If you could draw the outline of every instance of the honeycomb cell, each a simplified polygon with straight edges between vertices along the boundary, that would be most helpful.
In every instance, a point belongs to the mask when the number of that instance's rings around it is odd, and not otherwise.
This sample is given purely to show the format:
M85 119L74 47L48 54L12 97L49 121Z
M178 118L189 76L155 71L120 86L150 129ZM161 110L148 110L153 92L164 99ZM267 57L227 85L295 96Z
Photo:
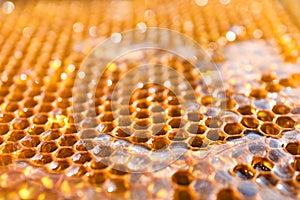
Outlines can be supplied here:
M182 141L186 140L189 136L188 132L184 131L186 130L181 129L175 130L177 129L172 129L168 131L167 135L170 140L175 141Z
M260 157L254 156L251 164L255 170L260 171L271 171L274 165L271 161L263 157Z
M220 128L222 126L223 122L219 117L210 117L206 119L205 124L207 127L212 128Z
M219 134L221 133L219 129L210 129L206 134L206 138L212 141L214 141L223 140L224 138L225 137Z
M273 106L272 111L276 114L282 115L287 114L291 111L291 108L283 104L277 104Z
M107 190L108 193L119 194L121 194L125 192L129 189L129 185L127 181L126 183L126 180L119 178L112 178L114 179L110 179L109 182L106 182L106 186Z
M52 155L50 154L34 154L36 155L32 158L31 159L34 164L40 165L44 165L51 162L52 160Z
M265 89L269 92L276 93L280 92L280 91L282 88L280 84L272 83L270 83L266 85Z
M94 171L88 174L88 179L89 183L91 183L93 185L98 185L104 183L107 178L107 173L103 172L98 172Z
M295 170L296 171L300 171L300 158L299 157L295 157L293 163L293 167Z
M19 152L18 153L18 158L21 159L25 159L32 158L36 153L37 152L33 149L28 148L24 148Z
M280 127L285 128L294 128L295 124L295 122L291 117L285 116L281 116L277 118L276 121L276 125L277 123Z
M250 105L246 105L244 106L240 106L237 111L241 114L244 115L251 115L255 113L255 108Z
M292 78L288 77L289 78L282 78L279 80L279 84L285 87L295 87L295 86L294 82Z
M176 128L180 128L184 127L186 123L185 121L180 118L182 117L174 117L167 121L167 123L170 127L174 129Z
M192 191L184 189L177 189L174 191L173 198L171 199L178 200L184 199L188 200L192 200L196 198L195 197L193 193L192 192Z
M233 168L233 171L234 175L242 179L252 179L255 175L256 171L251 167L247 165L241 164L237 165Z
M202 138L198 136L194 137L191 137L189 140L189 145L193 148L200 148L205 146L205 145Z
M178 184L176 185L187 186L191 184L191 183L194 179L193 175L190 172L186 171L181 171L181 170L176 172L172 175L172 179L173 183Z
M261 79L261 81L266 82L270 82L276 79L276 74L274 73L264 73L266 74L262 74Z
M166 138L162 137L157 137L155 138L154 138L152 142L151 147L154 150L158 150L165 149L169 146L169 142Z
M287 144L285 148L286 151L293 155L300 155L300 147L299 143L293 142L291 142Z
M35 147L39 145L40 143L40 138L36 136L30 136L29 135L25 136L21 141L21 144L25 147Z
M46 153L50 153L56 151L54 150L58 149L58 146L56 142L54 141L49 141L45 142L42 142L39 147L40 152Z
M233 190L229 188L223 188L225 189L221 189L217 194L217 198L215 199L220 200L239 200L241 199L237 193L238 192L236 192Z
M11 131L8 137L7 136L7 141L11 141L16 142L20 140L26 136L26 133L25 132L20 130L15 130L17 131Z
M257 128L259 126L259 122L256 118L252 117L243 117L241 121L242 125L248 128Z
M202 114L198 112L188 112L188 119L189 121L198 122L204 118L203 114Z
M150 139L151 133L147 130L136 130L131 136L132 141L138 143L142 143L146 142Z
M45 128L43 126L35 125L31 125L27 130L27 132L31 135L39 135L45 131Z
M244 127L238 123L227 123L224 127L225 134L226 132L229 135L236 135L241 134L244 129Z
M0 122L2 123L6 123L10 122L14 119L14 115L10 113L1 113L0 116Z
M57 143L61 146L72 146L76 143L78 139L76 135L62 135L60 138L59 143Z
M72 156L74 154L74 150L71 148L64 147L59 149L58 150L56 154L56 157L59 158L66 158Z
M258 111L257 116L257 118L263 121L272 121L275 117L275 116L272 112L264 110L260 110L262 111Z
M70 165L69 161L65 160L56 160L54 161L50 162L52 161L47 162L51 164L48 165L49 170L56 172L60 172L68 168Z
M187 130L189 133L196 134L203 134L205 133L207 129L204 125L197 123L191 123L188 128Z
M2 148L0 149L2 153L12 153L18 150L19 148L17 143L15 143L9 142L11 143L7 143L0 147Z
M134 118L135 117L139 119L145 119L149 118L150 114L148 110L146 109L142 109L138 111L137 110L134 114Z
M62 134L59 130L58 130L52 129L54 130L49 130L42 133L41 136L44 141L49 141L58 139Z
M36 114L33 118L33 123L35 124L42 125L47 123L48 121L48 116L44 114Z
M261 173L257 176L256 181L259 184L265 187L269 187L277 185L278 181L279 182L278 178L271 173L267 172L263 173Z
M266 122L265 123L261 125L260 129L266 134L271 136L275 136L279 134L280 132L280 128L276 125L272 123Z
M4 135L8 133L9 129L9 125L5 124L0 124L0 135Z
M13 123L12 125L15 130L23 130L29 126L29 123L27 119L19 119L21 118L17 119L19 118L13 120L15 121L11 122Z
M252 89L251 93L250 91L250 96L256 99L263 99L267 97L267 91L263 89Z

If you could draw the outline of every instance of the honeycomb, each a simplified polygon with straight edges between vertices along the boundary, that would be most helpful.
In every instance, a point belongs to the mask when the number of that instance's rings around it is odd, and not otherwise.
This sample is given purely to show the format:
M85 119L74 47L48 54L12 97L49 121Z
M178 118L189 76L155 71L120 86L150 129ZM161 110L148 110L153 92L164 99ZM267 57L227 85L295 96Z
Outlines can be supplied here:
M131 1L75 1L19 0L20 1L1 1L0 23L0 104L0 199L168 199L215 199L219 200L238 199L298 199L300 195L300 73L298 69L300 60L300 34L298 18L290 12L292 6L299 8L299 2L292 1L293 5L273 0L217 0L171 1L159 0L152 2L135 0ZM96 45L125 31L137 28L144 29L149 27L169 28L195 40L219 67L223 80L223 91L217 91L216 97L210 93L211 88L195 70L192 63L163 50L142 51L140 57L130 57L110 63L95 87L95 93L91 95L87 82L76 84L77 78L83 76L92 81L95 71L91 66L83 75L80 70L85 59ZM149 83L140 85L141 78L146 79L156 78L158 82L167 81L178 87L171 89L161 84ZM142 62L157 64L149 71L130 71ZM194 109L186 112L181 102L181 100L195 99ZM190 88L184 88L177 72L189 83ZM93 110L86 104L90 102L94 105ZM115 107L116 98L121 106ZM115 88L119 88L117 94L113 96ZM123 79L125 73L130 79ZM129 89L137 86L134 91Z

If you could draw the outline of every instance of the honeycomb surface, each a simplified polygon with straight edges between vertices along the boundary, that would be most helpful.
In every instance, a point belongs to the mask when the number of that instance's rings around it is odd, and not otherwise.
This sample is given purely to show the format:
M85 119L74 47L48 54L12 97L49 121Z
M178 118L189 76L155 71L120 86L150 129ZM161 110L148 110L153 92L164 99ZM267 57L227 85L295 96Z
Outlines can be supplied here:
M231 0L159 1L66 1L1 1L0 21L0 104L0 199L176 199L180 200L197 199L298 199L300 195L300 73L299 67L300 45L300 33L296 19L276 0L248 1ZM141 74L133 72L130 79L122 79L123 75L142 62L140 57L120 60L110 64L96 87L95 93L91 98L96 108L90 111L85 104L89 101L86 88L74 84L83 61L95 46L106 38L132 28L160 27L177 31L198 42L217 64L224 80L224 91L219 92L216 99L208 92L210 88L196 72L191 63L164 51L142 52L143 62L167 65L169 69L157 67L142 74L147 78L160 78L178 86L173 90L158 84L143 84L131 93L127 89L138 84ZM198 106L192 111L184 113L179 97L184 99L195 98ZM119 87L118 100L130 109L114 108L112 94L115 87ZM175 71L182 75L189 83L195 94L181 86L181 79L174 75ZM93 77L94 72L91 67L83 76ZM113 115L116 110L119 116Z

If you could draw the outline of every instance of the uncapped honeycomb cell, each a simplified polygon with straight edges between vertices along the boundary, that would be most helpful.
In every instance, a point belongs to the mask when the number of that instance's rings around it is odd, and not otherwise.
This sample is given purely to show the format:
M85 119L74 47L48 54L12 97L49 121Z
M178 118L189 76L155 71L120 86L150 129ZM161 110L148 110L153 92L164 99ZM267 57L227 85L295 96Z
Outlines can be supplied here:
M300 199L300 187L299 98L300 76L298 69L300 54L299 38L300 32L295 19L286 7L290 0L284 2L273 0L252 1L224 0L160 1L156 3L135 0L131 1L25 1L1 1L0 55L0 199L176 199L180 200L209 199L227 200L250 199ZM179 51L181 56L165 49L140 49L110 60L106 56L123 49L122 42L126 42L130 45L149 37L159 44L178 45L172 50ZM150 27L165 28L183 34L181 39L170 37L166 34L148 34ZM203 51L211 58L222 76L222 81L214 79L215 71L207 70L210 66L203 57ZM183 36L195 40L202 47L200 55L195 56ZM106 38L115 45L95 54L92 49ZM149 63L159 67L138 70L134 69ZM100 78L95 78L100 71L98 65L106 68ZM139 30L128 35L122 33L133 29ZM298 10L300 6L294 2L291 6Z

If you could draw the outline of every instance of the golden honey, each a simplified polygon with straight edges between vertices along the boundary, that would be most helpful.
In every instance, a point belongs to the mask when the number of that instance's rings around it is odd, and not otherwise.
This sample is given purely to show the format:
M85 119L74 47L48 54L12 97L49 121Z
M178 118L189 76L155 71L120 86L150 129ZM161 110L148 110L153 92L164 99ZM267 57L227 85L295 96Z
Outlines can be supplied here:
M299 16L293 10L300 7L299 2L293 1L262 0L242 1L237 0L141 1L68 1L18 0L0 2L0 150L0 199L176 199L180 200L197 199L298 199L300 195L300 141L299 136L300 74L299 70L300 46ZM166 28L180 33L194 40L216 64L223 78L224 91L218 91L218 95L211 95L212 85L207 84L190 62L162 50L140 52L141 57L133 57L108 63L105 72L95 86L94 94L90 94L90 83L84 79L81 86L76 84L77 77L92 77L96 73L91 66L85 73L80 70L84 62L95 46L108 38L117 43L123 40L142 41L141 35L136 34L124 39L122 32L134 29L144 32L151 27ZM157 83L136 83L142 75L132 69L144 62L170 67L152 68L143 74L144 79L152 79ZM193 101L200 107L186 112L182 100ZM191 87L185 90L178 72ZM116 93L119 107L115 105L115 88L119 88ZM157 36L156 41L164 42L164 36ZM168 80L165 85L156 84ZM167 85L175 85L172 91ZM87 107L91 101L94 107ZM137 84L136 90L130 90Z

